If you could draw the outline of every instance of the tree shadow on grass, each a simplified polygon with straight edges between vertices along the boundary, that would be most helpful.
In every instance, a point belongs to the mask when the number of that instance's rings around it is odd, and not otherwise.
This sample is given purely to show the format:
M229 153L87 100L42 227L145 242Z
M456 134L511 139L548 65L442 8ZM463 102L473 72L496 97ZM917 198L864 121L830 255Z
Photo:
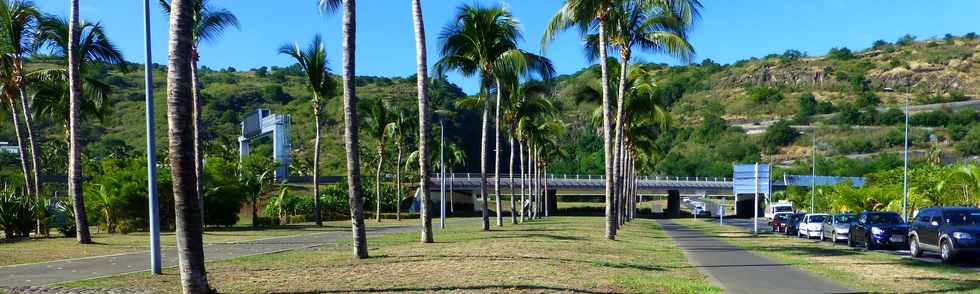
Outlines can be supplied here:
M529 260L540 261L554 261L566 263L573 263L586 264L599 267L605 267L623 269L631 269L647 271L665 271L664 267L652 265L623 262L594 261L566 258L555 258L536 256L503 256L481 255L381 255L374 256L370 259L382 259L391 258L383 262L390 264L399 263L410 263L415 262L430 261L438 259L463 260L469 261L474 260L497 261L525 261Z
M971 291L975 291L980 288L980 279L962 280L947 279L931 277L912 277L911 280L918 281L925 281L950 284L944 288L919 292L920 293L958 293Z
M324 293L376 293L399 292L430 292L445 291L464 290L486 292L531 291L545 291L575 293L619 293L605 290L599 291L584 289L569 288L522 284L515 284L511 285L484 285L453 287L405 287L379 288L335 290L295 292L270 292L278 294L301 294Z
M552 240L563 241L580 241L587 240L590 238L578 236L568 236L545 234L534 234L526 233L524 234L517 234L485 237L488 239L521 239L540 238L544 238Z

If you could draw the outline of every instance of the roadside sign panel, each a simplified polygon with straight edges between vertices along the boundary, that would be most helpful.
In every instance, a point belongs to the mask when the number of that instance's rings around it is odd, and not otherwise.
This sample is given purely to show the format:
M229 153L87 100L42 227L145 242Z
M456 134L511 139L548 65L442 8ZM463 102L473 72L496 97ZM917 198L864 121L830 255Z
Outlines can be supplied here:
M752 194L757 193L769 195L770 188L769 181L770 168L768 164L759 163L758 166L758 173L756 173L756 164L734 164L734 175L733 190L734 194ZM755 186L758 182L758 191Z

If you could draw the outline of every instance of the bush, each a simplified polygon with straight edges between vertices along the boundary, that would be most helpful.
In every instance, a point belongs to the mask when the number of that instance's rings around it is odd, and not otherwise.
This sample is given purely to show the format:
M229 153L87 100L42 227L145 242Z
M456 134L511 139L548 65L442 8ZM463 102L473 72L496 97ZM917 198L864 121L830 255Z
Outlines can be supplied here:
M751 99L756 103L763 104L775 103L780 101L783 99L783 95L780 93L779 89L771 87L765 86L759 86L757 87L751 87L747 89L748 94Z
M800 134L794 129L793 129L788 121L781 120L768 128L763 138L763 143L764 147L771 152L775 152L778 147L787 145L793 142Z
M28 237L34 225L34 204L29 197L12 191L5 191L0 197L0 229L2 229L6 239L24 237Z
M977 114L976 110L969 108L964 108L956 111L949 115L949 125L952 126L958 125L963 126L969 125L977 121Z
M962 140L954 145L955 149L961 152L965 155L980 155L980 124L974 124L962 139Z
M930 111L928 112L924 112L913 114L910 118L910 122L912 125L921 126L938 127L945 126L949 121L949 116L947 112L941 111Z
M896 45L903 46L912 44L915 40L915 37L909 34L906 34L898 39L895 43Z
M862 108L875 107L879 105L881 101L874 93L869 91L865 91L860 93L856 101L857 108Z
M835 47L830 49L828 56L833 59L842 60L849 60L855 58L855 57L851 50L846 47Z
M895 125L904 122L904 112L897 108L889 108L885 111L879 115L879 124L886 125Z
M889 45L890 45L890 43L886 41L882 40L878 40L873 43L872 48L877 49L881 49Z
M238 164L219 157L210 157L205 165L205 170L204 217L205 225L216 226L231 226L237 223L239 219L238 214L242 207L246 199L246 193L239 181L237 174Z

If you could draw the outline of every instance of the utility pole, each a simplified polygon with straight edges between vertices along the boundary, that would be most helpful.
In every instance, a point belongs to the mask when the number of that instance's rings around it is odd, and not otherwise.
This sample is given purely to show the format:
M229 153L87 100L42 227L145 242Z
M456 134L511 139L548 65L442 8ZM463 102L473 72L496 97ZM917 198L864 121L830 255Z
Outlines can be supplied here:
M910 79L907 83L907 90L905 100L905 119L904 142L904 156L903 179L903 208L902 215L904 220L908 221L908 193L909 189L908 180L909 152L909 124L910 108L909 106L910 102L911 82Z
M814 125L812 131L812 152L811 150L812 156L812 164L811 187L811 202L810 209L809 213L815 213L815 205L816 173L816 138L817 127L818 126Z
M145 98L146 110L145 114L146 120L146 146L148 186L150 241L150 256L151 272L156 275L161 274L160 234L159 227L159 210L157 198L156 175L155 134L153 100L151 41L151 33L149 0L144 0L143 4L145 45Z

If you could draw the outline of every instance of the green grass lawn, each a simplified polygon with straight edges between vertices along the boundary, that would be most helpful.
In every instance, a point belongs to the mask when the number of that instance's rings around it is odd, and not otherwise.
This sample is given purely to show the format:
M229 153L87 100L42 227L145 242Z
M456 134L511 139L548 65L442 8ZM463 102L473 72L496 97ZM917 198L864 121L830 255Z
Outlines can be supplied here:
M654 221L641 219L627 225L621 230L617 241L604 240L601 217L554 217L519 225L509 225L486 232L479 231L479 222L470 222L435 231L436 244L418 244L418 233L398 233L368 238L371 258L363 260L352 259L349 244L246 257L207 263L208 277L212 287L223 293L281 292L375 292L460 290L464 292L629 292L716 293L720 291L688 263L683 254ZM179 285L177 272L170 267L157 277L142 273L66 283L58 286L77 287L133 287L156 290L164 293L177 292Z
M85 245L78 244L74 238L48 237L0 243L0 266L96 256L117 254L145 250L149 248L149 234L145 232L140 232L125 234L118 234L97 233L92 226L92 239L95 244ZM247 225L239 225L229 228L208 229L204 234L205 244L233 242L275 237L333 231L350 231L350 220L337 221L325 222L323 227L318 227L310 223L278 226L269 228L254 229ZM364 222L369 226L411 225L418 223L417 219L398 222L386 219L380 224L371 219ZM162 232L161 237L161 246L170 247L176 246L175 232ZM57 232L53 232L52 236L56 236Z
M709 233L734 245L814 273L862 291L885 293L980 293L980 272L939 263L932 263L895 255L879 251L870 252L858 249L852 249L843 244L833 245L828 242L809 241L781 235L767 234L752 238L750 230L727 225L718 225L716 220L710 222L702 220L684 219L677 222Z

